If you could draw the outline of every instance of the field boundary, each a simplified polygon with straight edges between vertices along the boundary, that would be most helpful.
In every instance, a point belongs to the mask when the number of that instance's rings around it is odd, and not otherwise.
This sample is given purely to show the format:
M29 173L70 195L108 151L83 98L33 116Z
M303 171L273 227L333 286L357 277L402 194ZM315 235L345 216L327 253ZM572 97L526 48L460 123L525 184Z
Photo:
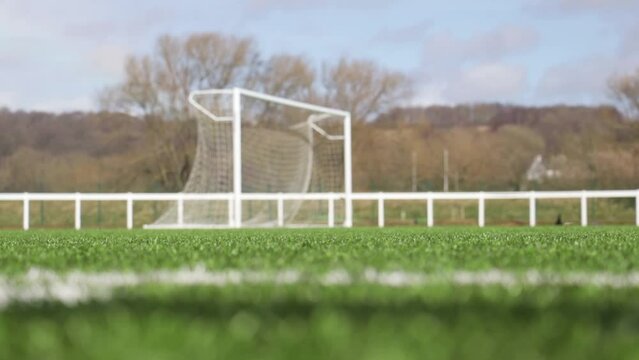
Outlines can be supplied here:
M277 220L274 227L294 227L300 225L284 224L284 201L322 200L327 202L327 218L324 226L335 227L335 201L377 201L377 227L385 227L384 203L389 200L400 201L424 201L426 205L427 227L435 226L434 215L434 201L459 200L477 201L478 205L477 223L479 227L485 226L485 200L529 200L529 215L528 224L532 227L537 225L537 199L580 199L580 225L588 226L588 200L598 198L626 198L635 200L635 225L639 227L639 189L637 190L593 190L571 191L531 191L509 192L402 192L352 193L348 198L342 193L243 193L240 197L240 201L268 201L277 203ZM74 225L75 229L82 229L81 211L83 201L115 201L126 202L126 229L133 229L133 204L137 201L175 201L177 206L176 224L161 226L144 226L148 228L179 229L198 228L226 228L235 227L233 205L236 195L232 193L0 193L0 201L14 201L23 203L23 229L28 230L30 226L29 206L31 201L71 201L75 203L75 214ZM184 218L184 201L223 201L228 203L228 223L214 224L196 224L186 222ZM344 226L351 227L350 223Z

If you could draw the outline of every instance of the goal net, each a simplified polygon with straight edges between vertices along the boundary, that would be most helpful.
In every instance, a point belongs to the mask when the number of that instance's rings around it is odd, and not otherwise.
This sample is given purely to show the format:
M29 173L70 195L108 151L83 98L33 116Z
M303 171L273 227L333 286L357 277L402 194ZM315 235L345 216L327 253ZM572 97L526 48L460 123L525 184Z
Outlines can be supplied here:
M192 170L183 192L189 194L226 194L222 199L199 199L191 197L180 204L172 204L149 228L250 226L318 226L339 223L350 226L350 144L350 115L346 112L294 101L241 89L226 90L205 90L193 92L188 98L197 120L197 148Z

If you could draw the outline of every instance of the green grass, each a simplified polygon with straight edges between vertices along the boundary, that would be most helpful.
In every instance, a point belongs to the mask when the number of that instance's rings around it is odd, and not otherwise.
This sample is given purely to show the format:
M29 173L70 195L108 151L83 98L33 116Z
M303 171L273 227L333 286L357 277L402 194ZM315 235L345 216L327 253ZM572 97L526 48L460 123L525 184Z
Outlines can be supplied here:
M0 272L9 274L24 271L34 266L63 271L70 269L95 270L145 270L163 268L175 268L202 263L211 269L298 269L310 271L321 271L342 268L349 270L360 270L366 268L435 271L463 269L477 269L602 270L621 272L639 268L639 228L631 227L567 228L461 228L424 228L291 230L145 231L0 231Z
M360 284L335 288L302 283L284 286L170 287L161 285L119 290L111 301L96 301L69 307L57 303L13 304L0 312L0 358L55 359L155 358L289 359L411 359L434 358L471 359L536 359L545 358L606 359L639 358L639 289L615 289L569 286L512 287L435 285L398 288ZM338 268L356 273L368 268L428 272L500 269L518 272L532 269L551 272L601 272L626 273L639 270L639 229L635 227L553 228L425 228L305 230L143 231L0 231L0 272L6 276L19 276L34 266L62 272L74 270L97 271L121 270L136 271L175 268L202 264L209 269L300 270L310 274L322 274Z

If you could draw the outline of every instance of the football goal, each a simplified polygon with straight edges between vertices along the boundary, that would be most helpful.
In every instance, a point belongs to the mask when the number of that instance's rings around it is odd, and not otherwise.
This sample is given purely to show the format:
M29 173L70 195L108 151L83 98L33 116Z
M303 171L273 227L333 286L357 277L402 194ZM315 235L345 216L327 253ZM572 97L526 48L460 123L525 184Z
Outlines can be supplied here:
M167 209L149 228L200 228L223 227L300 226L316 226L340 224L347 227L352 226L351 173L351 120L348 112L237 88L225 89L198 90L191 93L188 99L197 120L197 142L196 153L189 178L183 190L184 200L170 205Z

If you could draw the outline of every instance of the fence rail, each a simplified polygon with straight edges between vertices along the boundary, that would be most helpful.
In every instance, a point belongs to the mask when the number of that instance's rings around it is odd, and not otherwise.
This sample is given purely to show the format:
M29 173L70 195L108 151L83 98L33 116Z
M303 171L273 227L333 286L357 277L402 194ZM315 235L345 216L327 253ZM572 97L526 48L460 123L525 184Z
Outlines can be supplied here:
M426 201L427 226L434 227L434 201L469 200L478 202L478 213L477 224L482 228L485 224L485 200L529 200L529 226L536 226L536 204L538 199L580 199L580 222L582 226L588 226L588 199L601 198L635 198L635 224L639 227L639 190L584 190L582 191L538 191L516 192L401 192L351 193L351 200L360 200L377 201L378 227L385 227L385 201ZM167 226L171 228L186 228L203 227L207 225L189 224L184 222L184 201L228 201L229 223L221 226L232 226L234 193L0 193L0 201L14 201L23 203L23 229L28 231L30 224L30 201L73 201L75 205L75 229L80 229L82 225L81 211L83 201L119 201L126 202L126 228L133 229L133 205L135 201L175 201L177 206L177 217L175 225ZM280 227L287 226L284 222L284 201L303 200L324 200L328 202L327 226L335 227L335 200L345 200L345 194L341 193L245 193L240 196L241 201L277 201L277 218L276 225ZM221 227L219 225L208 227Z

